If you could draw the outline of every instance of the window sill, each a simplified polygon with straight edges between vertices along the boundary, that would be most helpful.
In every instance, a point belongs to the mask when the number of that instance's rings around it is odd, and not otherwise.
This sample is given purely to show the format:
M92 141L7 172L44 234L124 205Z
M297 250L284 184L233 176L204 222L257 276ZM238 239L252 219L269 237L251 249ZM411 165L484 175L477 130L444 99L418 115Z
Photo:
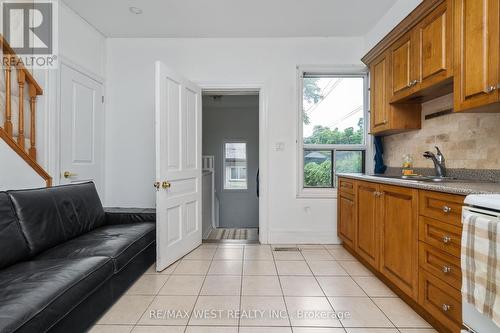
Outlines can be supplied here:
M304 188L304 189L299 190L296 197L299 199L311 199L315 198L322 199L336 199L338 195L337 189L336 188L330 189L308 189Z

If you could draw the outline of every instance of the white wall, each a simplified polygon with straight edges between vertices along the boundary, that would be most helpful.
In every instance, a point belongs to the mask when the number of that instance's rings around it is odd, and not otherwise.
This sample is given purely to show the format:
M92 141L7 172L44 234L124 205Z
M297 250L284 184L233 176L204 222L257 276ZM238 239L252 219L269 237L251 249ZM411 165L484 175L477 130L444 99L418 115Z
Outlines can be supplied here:
M159 60L196 82L243 84L255 82L262 83L267 97L266 103L269 114L268 124L269 174L269 242L336 242L336 201L331 199L297 199L295 186L296 172L296 128L297 94L296 66L302 64L330 65L349 64L359 64L363 52L364 38L298 38L276 39L194 39L108 39L106 57L108 101L106 120L106 205L118 206L154 207L155 203L154 180L154 61ZM272 149L277 142L285 142L285 151L276 151Z
M378 22L369 32L365 37L365 49L364 53L368 52L372 48L388 33L420 4L423 0L398 0L386 13Z
M21 189L39 187L44 187L46 182L20 157L0 138L0 191L15 189Z

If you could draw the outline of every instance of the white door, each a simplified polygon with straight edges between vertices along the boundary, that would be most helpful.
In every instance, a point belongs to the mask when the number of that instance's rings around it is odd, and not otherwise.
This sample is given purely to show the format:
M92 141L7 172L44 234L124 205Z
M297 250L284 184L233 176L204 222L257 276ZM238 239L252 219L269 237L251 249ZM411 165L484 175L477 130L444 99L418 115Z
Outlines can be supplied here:
M61 172L60 177L61 184L66 184L85 181L94 181L98 190L102 196L103 146L104 113L103 108L103 85L78 71L61 64L61 117L60 121L61 129L60 145L61 163L60 168Z
M201 214L201 89L183 77L170 70L160 62L156 62L155 112L156 134L156 177L157 195L156 199L157 213L157 271L162 270L201 244L202 237Z

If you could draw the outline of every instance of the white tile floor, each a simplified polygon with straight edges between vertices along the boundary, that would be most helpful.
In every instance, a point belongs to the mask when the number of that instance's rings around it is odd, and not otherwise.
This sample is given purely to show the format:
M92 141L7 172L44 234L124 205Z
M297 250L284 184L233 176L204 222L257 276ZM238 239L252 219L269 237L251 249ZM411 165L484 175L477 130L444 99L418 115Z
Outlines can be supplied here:
M432 333L436 331L369 271L339 245L315 245L301 246L302 252L273 252L273 246L264 245L204 244L162 272L157 274L152 266L99 321L92 329L91 333L181 333L347 333ZM341 313L349 312L350 317L334 318L334 311Z

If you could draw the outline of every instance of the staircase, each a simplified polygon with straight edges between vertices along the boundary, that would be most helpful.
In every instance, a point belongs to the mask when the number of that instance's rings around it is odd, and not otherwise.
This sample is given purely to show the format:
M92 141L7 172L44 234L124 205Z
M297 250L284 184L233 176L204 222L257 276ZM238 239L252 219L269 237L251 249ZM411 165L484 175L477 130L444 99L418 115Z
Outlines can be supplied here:
M43 91L30 72L21 62L19 57L17 56L1 34L0 35L0 45L2 65L0 68L0 138L12 149L41 177L45 180L47 186L52 186L52 179L48 173L37 163L36 134L36 105L37 97L43 94Z

